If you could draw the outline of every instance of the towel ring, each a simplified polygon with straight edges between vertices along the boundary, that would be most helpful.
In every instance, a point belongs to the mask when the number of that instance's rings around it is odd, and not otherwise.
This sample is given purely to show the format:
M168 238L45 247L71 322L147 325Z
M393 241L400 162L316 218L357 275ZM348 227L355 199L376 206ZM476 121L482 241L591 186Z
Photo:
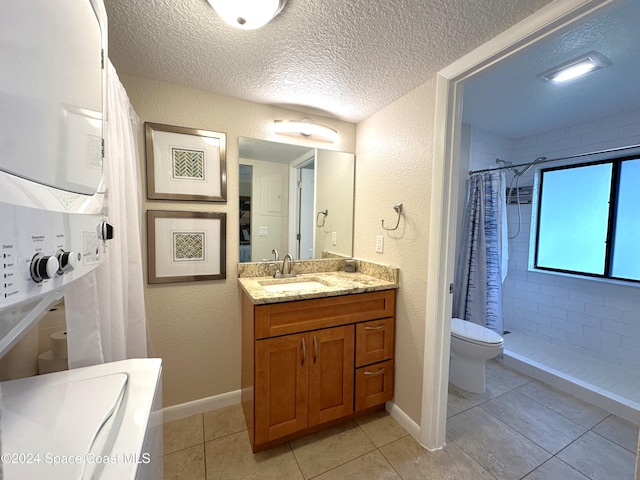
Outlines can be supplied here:
M328 215L328 209L323 210L325 211L319 211L316 216L316 227L324 227L326 219L326 218ZM319 216L322 214L323 215L322 222L322 224L320 224Z
M385 227L384 222L384 220L382 220L382 228L385 230L390 231L395 230L398 228L402 211L403 205L402 203L398 203L400 204L396 204L393 208L398 215L396 224L394 227L390 228Z

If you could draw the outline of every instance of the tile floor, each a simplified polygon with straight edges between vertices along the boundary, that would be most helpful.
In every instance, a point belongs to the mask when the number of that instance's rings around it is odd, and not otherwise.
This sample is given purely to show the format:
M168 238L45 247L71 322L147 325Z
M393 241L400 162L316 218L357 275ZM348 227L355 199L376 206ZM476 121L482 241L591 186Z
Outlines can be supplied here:
M450 386L449 395L446 448L436 452L426 451L384 411L303 438L255 455L251 453L242 411L238 405L166 423L164 429L164 480L273 479L311 479L324 480L395 479L480 480L484 479L571 480L601 479L634 480L638 426L512 370L495 359L487 364L487 393L472 394Z
M505 335L504 362L542 381L590 402L637 424L640 423L640 371L615 365L584 354L565 349L516 332Z

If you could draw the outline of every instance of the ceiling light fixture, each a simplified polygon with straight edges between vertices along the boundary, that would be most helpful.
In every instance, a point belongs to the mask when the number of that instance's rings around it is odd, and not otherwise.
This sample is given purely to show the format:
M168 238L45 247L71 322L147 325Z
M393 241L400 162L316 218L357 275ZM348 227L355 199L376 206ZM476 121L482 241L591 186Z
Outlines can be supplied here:
M275 17L285 6L287 0L207 0L217 13L224 21L233 26L241 29L250 30L259 28L265 25Z
M319 124L308 118L304 118L296 121L284 120L274 120L274 131L279 134L298 136L299 135L333 143L338 140L338 131L325 125Z
M589 53L546 71L539 75L547 80L556 83L561 83L569 81L605 67L611 65L611 61L601 54L595 51Z

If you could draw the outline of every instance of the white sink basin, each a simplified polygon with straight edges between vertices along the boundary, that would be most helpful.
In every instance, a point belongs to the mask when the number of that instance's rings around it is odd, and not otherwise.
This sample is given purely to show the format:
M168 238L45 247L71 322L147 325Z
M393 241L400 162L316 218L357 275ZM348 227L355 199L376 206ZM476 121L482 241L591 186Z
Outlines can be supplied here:
M266 284L260 283L263 289L268 292L288 292L299 291L312 290L325 287L327 286L323 283L312 280L300 280L302 281L297 281L282 283L272 283Z

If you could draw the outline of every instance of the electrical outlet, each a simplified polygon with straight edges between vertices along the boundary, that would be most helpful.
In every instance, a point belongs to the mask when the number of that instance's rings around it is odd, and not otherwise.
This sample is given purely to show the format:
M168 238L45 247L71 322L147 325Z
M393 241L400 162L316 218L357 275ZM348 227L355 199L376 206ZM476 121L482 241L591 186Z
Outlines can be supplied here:
M382 235L378 235L377 237L376 235L376 252L379 253L383 253L384 243L384 238Z
M268 235L268 227L264 226L260 226L258 236L263 237L269 236Z
M331 243L333 245L337 245L337 232L333 231L335 232L332 232L332 236Z

